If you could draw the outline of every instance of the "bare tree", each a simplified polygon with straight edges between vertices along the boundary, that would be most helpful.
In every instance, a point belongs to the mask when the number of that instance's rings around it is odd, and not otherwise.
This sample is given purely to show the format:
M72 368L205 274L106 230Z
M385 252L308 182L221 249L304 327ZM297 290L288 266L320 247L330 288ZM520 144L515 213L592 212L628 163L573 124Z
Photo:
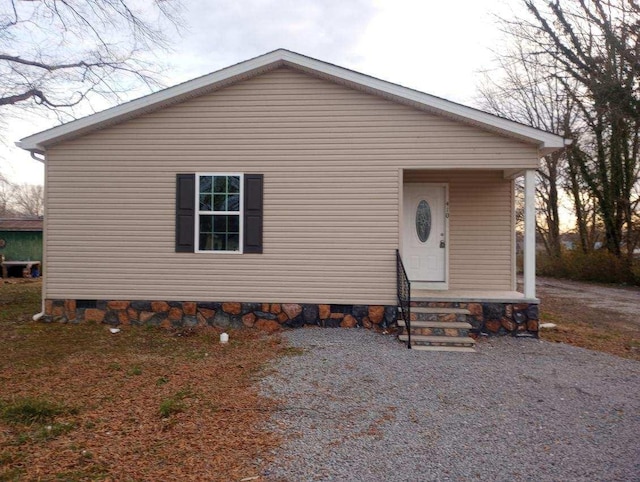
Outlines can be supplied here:
M13 198L13 194L15 187L5 176L0 173L0 217L10 217L15 214L11 208L11 203Z
M0 217L14 217L18 216L35 217L42 216L44 208L44 187L41 185L21 184L21 185L13 183L0 173Z
M564 152L567 158L566 169L564 179L564 189L571 199L576 221L576 227L581 251L585 253L592 251L602 232L602 228L598 211L598 202L589 188L581 173L579 161L576 157L576 153L580 153L580 145L578 141L584 133L584 129L580 129L576 124L572 126L567 123L564 130L564 135L574 140L574 144L566 148Z
M179 0L86 0L82 1L60 0L1 0L2 4L0 11L0 108L49 109L59 115L73 112L73 107L83 105L95 97L103 97L111 101L120 99L121 94L141 85L155 87L158 72L155 66L158 61L151 56L152 51L168 47L165 29L179 25Z
M637 185L640 168L640 4L635 0L523 0L530 16L510 21L508 31L510 36L526 48L522 63L537 66L562 85L579 114L581 131L570 151L571 160L585 185L597 203L599 217L602 221L607 249L618 257L625 258L630 272L634 242L633 218L639 202L634 190Z
M483 84L480 88L480 104L485 110L540 129L562 135L567 127L576 122L576 114L574 106L563 85L549 75L539 64L526 62L527 46L516 38L498 58L498 72L485 73ZM536 196L539 215L536 220L536 228L545 246L547 253L552 256L561 256L561 223L559 207L561 192L564 186L567 157L565 150L543 157L539 171Z
M21 184L23 185L16 185L13 194L13 202L15 206L15 210L21 215L29 217L37 217L43 215L44 205L44 187L40 185Z

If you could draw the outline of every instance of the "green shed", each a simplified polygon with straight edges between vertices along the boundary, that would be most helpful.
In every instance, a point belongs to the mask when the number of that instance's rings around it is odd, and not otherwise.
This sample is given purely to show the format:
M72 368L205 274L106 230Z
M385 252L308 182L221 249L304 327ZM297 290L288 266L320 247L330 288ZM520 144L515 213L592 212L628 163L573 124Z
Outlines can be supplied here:
M0 218L0 259L4 258L5 261L27 261L42 260L43 252L43 218Z

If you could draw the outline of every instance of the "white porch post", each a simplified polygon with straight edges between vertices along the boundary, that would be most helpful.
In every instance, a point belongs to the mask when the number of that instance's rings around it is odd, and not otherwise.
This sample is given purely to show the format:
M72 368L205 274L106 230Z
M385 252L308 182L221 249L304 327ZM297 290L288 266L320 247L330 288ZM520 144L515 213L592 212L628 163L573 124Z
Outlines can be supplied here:
M524 296L527 298L535 298L535 252L536 248L535 207L535 192L536 170L530 169L525 171L524 228Z

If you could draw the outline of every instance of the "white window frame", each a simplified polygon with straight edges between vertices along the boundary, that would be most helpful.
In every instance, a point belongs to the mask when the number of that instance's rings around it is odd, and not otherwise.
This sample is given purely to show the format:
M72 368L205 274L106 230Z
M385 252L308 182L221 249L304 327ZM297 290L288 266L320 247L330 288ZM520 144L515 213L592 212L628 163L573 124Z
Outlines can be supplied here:
M215 254L243 254L244 222L244 174L235 172L234 173L218 172L200 172L195 174L195 208L196 218L194 223L195 239L194 252L198 253ZM211 215L239 215L239 250L235 251L207 250L199 250L200 238L200 214ZM200 189L200 177L218 176L219 177L226 176L238 176L240 184L239 197L240 195L239 211L201 211L199 207Z

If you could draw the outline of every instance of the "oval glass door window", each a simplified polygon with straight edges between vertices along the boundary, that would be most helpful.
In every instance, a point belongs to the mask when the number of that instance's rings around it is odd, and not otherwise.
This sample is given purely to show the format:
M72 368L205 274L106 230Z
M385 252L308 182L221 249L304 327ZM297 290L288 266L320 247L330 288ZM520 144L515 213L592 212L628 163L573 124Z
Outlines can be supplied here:
M429 237L431 229L432 220L431 215L431 210L429 205L426 200L421 200L417 206L416 215L416 229L417 235L419 239L422 243L426 242Z

